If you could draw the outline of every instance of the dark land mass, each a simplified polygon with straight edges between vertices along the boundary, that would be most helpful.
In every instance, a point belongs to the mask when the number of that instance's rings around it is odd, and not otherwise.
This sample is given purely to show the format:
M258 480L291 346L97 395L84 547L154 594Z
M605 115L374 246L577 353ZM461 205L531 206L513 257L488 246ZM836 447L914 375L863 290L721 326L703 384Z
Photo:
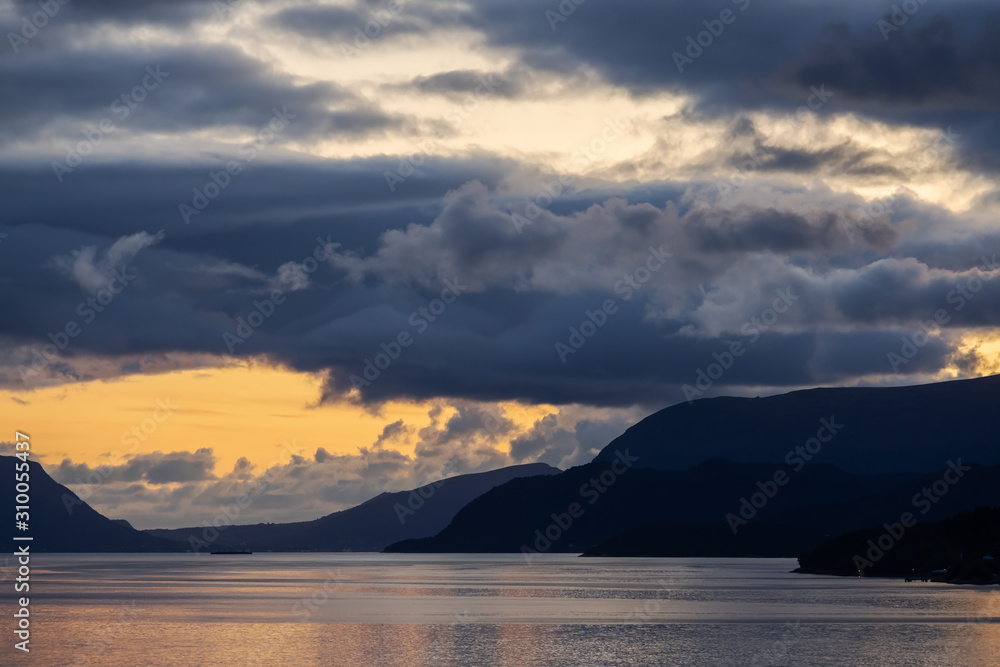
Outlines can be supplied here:
M600 494L595 490L602 474L613 469L607 464L592 463L546 478L516 480L482 495L461 511L447 528L434 537L395 543L386 549L393 552L500 552L535 551L603 553L621 556L796 556L817 546L826 539L864 527L898 520L907 511L920 521L934 521L982 506L1000 506L1000 467L963 464L950 476L954 481L942 495L923 495L945 476L945 471L918 475L853 475L828 465L807 465L798 472L785 467L788 480L783 486L768 486L777 468L773 465L709 461L687 471L628 469ZM762 508L753 507L749 499L766 500ZM575 518L569 510L574 502L578 506ZM768 499L761 486L774 493ZM767 546L767 536L775 541Z
M843 425L811 462L831 463L846 471L860 473L920 473L942 468L947 460L960 458L985 464L1000 464L1000 448L996 444L996 406L1000 404L1000 375L916 386L877 388L825 388L799 391L763 398L719 397L678 404L645 418L607 445L594 460L612 462L617 451L629 450L640 459L635 466L668 470L685 470L711 458L742 462L784 463L788 451L817 434L821 418Z
M14 508L18 504L15 474L24 475L23 462L13 456L0 456L0 474L4 478L2 500L4 508L9 508L11 513L8 525L8 545L30 545L30 552L176 552L185 550L183 546L132 528L127 522L108 519L93 509L71 490L52 479L37 462L29 462L27 472L29 517L27 521L27 530L19 530L15 525ZM32 541L14 542L12 537L31 536Z
M1000 396L1000 375L991 377L911 387L818 389L759 399L725 398L699 400L660 411L631 428L605 448L593 462L563 472L541 463L449 478L409 492L385 493L355 507L308 522L224 526L213 540L203 527L137 531L124 519L106 519L32 463L30 526L38 551L182 551L187 550L461 552L578 552L650 556L793 556L820 552L823 540L896 521L908 511L923 525L981 507L1000 507L1000 448L995 446L994 406ZM17 458L2 457L12 479ZM14 506L14 484L7 484L7 496Z
M185 548L198 551L213 550L234 550L245 547L257 551L380 551L395 541L432 535L442 530L465 505L486 491L516 478L553 475L561 471L546 464L535 463L508 467L487 472L461 475L434 482L415 490L381 494L357 506L310 521L280 524L231 525L223 527L214 541L208 542L204 527L148 530L149 534L183 544Z
M582 552L619 533L653 523L710 524L726 525L726 515L740 512L741 499L758 491L758 481L771 480L777 467L770 464L737 463L712 460L685 471L630 468L618 473L613 463L590 463L550 477L513 480L477 498L456 515L450 525L436 536L392 544L387 552L517 552L526 547L535 551ZM908 475L853 475L828 465L814 465L795 473L753 517L770 521L770 516L831 502L859 500L919 479ZM790 551L783 555L795 556L801 551ZM619 459L617 470L624 468Z
M617 534L583 552L582 556L640 557L786 557L791 553L798 553L815 548L830 537L822 529L794 527L755 521L734 534L727 524L684 524L663 522L640 526Z
M814 550L799 557L800 566L795 572L834 575L926 578L954 583L985 584L1000 584L1000 532L1000 509L983 507L937 522L916 524L909 528L896 521L886 526L858 531L829 540Z

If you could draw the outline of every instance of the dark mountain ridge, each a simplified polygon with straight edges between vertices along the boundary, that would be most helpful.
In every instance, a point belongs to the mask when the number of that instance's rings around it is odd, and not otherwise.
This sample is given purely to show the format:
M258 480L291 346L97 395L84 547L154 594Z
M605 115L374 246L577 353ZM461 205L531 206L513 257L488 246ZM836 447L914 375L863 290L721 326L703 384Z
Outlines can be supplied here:
M902 478L897 487L852 499L830 499L824 502L771 512L745 519L738 512L733 523L717 521L707 524L652 523L622 531L586 550L583 555L678 557L697 556L775 556L791 557L814 550L832 537L871 526L897 523L907 513L919 524L932 523L978 507L989 506L1000 507L1000 466L963 465L961 478L954 474L948 477L956 482L943 487L946 471Z
M53 480L37 462L28 462L29 507L28 530L17 530L12 516L8 529L8 544L17 544L11 539L16 536L31 536L30 548L32 552L169 552L184 551L183 547L172 542L134 529L124 521L108 519L96 511L69 489ZM0 456L0 473L5 481L2 495L3 507L10 508L12 515L16 502L15 472L23 470L22 462L14 456Z
M929 578L957 583L992 584L1000 582L1000 509L981 507L938 522L910 525L897 521L875 528L870 528L838 537L799 557L800 567L796 572L853 576L888 576Z
M558 469L543 463L533 463L507 467L491 471L461 475L436 481L414 490L383 493L359 505L311 521L277 524L230 525L221 527L215 540L207 540L214 534L202 528L154 529L145 531L152 535L186 544L193 550L205 550L204 542L213 549L246 547L256 551L379 551L395 541L432 535L442 530L463 507L475 498L490 489L520 477L543 476L559 473Z
M625 530L657 522L727 525L727 515L739 515L742 501L760 490L758 483L774 479L775 465L711 460L683 472L632 467L615 472L614 463L589 463L550 477L517 479L483 494L459 512L448 527L433 537L391 544L386 551L401 552L517 552L528 548L536 551L581 552ZM755 509L753 520L771 521L782 513L793 513L802 508L875 496L904 483L917 484L922 477L907 475L853 475L830 465L809 465L793 476L759 509ZM573 504L579 505L574 517Z
M799 391L762 398L726 397L703 399L671 406L640 421L605 447L594 462L612 461L616 452L627 448L640 459L636 466L681 471L713 457L739 462L783 463L790 452L818 435L822 419L844 425L831 437L827 428L812 446L822 445L810 462L833 464L847 472L868 473L899 472L922 473L940 469L948 459L961 458L983 464L1000 464L1000 448L996 444L998 421L995 410L1000 403L1000 375L914 386L875 388L824 388Z

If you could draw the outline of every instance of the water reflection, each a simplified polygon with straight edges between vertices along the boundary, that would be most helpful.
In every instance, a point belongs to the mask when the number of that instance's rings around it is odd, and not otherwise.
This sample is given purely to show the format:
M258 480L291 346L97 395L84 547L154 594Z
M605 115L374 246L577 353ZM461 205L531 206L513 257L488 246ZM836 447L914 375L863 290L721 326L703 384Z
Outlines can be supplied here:
M1000 593L973 587L791 575L793 561L705 559L583 559L549 554L528 565L518 556L422 556L359 554L255 555L251 557L196 557L192 555L40 555L32 583L33 649L28 664L158 665L185 664L267 665L280 664L520 665L531 664L751 664L992 665L1000 653Z

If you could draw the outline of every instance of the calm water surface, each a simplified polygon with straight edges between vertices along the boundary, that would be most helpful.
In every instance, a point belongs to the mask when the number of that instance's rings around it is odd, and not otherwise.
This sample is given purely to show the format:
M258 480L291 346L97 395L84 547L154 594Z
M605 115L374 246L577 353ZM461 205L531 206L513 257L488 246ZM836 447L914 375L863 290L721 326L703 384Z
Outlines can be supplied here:
M0 649L3 664L82 665L714 665L999 665L1000 655L1000 592L984 588L789 574L796 562L786 559L583 559L565 555L539 555L529 566L520 555L263 554L237 556L69 554L35 556L32 561L32 651L28 659L14 653L12 631Z

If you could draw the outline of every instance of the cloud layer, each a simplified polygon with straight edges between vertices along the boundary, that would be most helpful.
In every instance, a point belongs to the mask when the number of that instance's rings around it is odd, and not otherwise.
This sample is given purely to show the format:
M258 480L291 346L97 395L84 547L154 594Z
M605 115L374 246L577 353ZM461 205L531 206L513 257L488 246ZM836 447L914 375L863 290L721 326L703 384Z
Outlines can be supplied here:
M997 168L1000 61L994 41L1000 15L991 3L875 5L858 1L557 3L544 0L400 3L345 2L135 3L74 0L40 26L30 27L36 3L10 2L0 13L0 32L15 34L0 55L0 174L0 281L0 384L14 390L164 369L137 359L249 359L325 376L322 402L353 402L374 410L390 399L430 400L461 406L460 417L427 434L409 434L421 447L412 458L390 446L396 431L357 457L319 451L305 463L283 464L289 479L328 479L329 506L419 481L459 450L464 471L533 459L572 466L625 423L550 419L480 447L459 434L479 406L502 401L647 411L699 395L754 394L825 384L893 384L995 372L1000 293ZM159 503L224 498L252 466L217 475L210 450L139 455L115 467L109 484L139 485ZM90 472L69 461L63 477Z

